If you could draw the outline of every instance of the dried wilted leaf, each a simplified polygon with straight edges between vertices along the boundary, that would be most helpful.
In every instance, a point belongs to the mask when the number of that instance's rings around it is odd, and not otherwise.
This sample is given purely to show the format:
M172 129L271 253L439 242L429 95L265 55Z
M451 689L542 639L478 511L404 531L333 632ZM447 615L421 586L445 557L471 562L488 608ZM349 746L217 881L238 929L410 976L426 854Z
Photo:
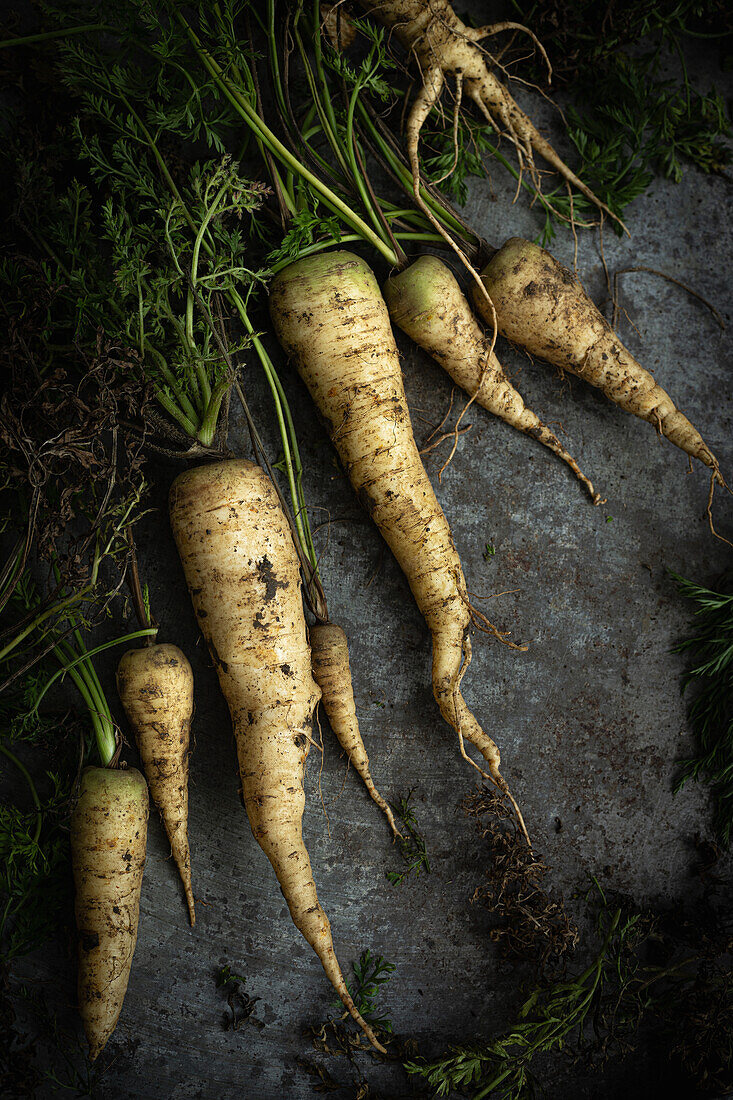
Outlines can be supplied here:
M28 502L28 546L33 540L38 557L58 569L60 584L73 589L88 582L95 548L104 528L132 500L139 499L144 486L143 471L147 411L153 395L142 381L135 352L106 341L100 333L95 355L87 355L78 349L68 368L47 369L37 356L36 334L39 318L47 303L42 297L36 302L29 300L24 316L15 315L0 348L0 366L8 382L0 404L0 441L3 451L0 469L3 487ZM29 268L29 288L36 283Z

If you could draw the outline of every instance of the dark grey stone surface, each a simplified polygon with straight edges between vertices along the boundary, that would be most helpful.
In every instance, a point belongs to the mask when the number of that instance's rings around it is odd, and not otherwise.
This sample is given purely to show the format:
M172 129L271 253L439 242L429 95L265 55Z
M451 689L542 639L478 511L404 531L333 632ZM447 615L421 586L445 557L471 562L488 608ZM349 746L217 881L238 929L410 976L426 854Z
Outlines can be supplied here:
M548 365L530 361L500 341L500 354L529 405L551 424L562 423L568 447L608 500L595 510L559 460L480 409L472 409L454 459L438 485L444 451L432 452L426 464L451 525L471 592L502 594L486 605L487 614L531 647L521 655L479 636L464 684L466 699L501 747L506 776L523 807L533 838L553 870L553 883L568 894L589 875L643 903L656 900L694 906L692 837L709 821L708 794L695 786L671 795L674 760L692 744L679 687L683 661L669 650L689 624L689 608L677 597L668 570L711 582L730 562L730 549L711 537L704 516L709 477L670 444L576 379L562 381ZM397 1029L435 1050L446 1040L485 1037L516 1009L527 972L500 961L468 899L482 874L480 845L457 804L476 782L431 700L429 636L395 561L359 508L297 378L277 358L301 426L307 492L317 532L331 615L349 634L357 705L377 784L392 799L416 785L415 805L432 858L433 874L395 889L384 876L398 861L386 827L325 726L323 770L316 751L309 758L305 831L322 902L331 919L338 954L345 971L366 946L395 962L397 971L384 999ZM165 515L165 494L176 469L156 462L155 511L139 527L141 567L151 586L162 637L185 648L196 676L195 747L191 762L190 831L198 924L189 931L182 896L159 819L151 817L139 940L125 1006L95 1094L104 1098L298 1100L313 1095L312 1083L295 1062L310 1051L300 1031L332 1010L333 995L312 952L294 929L269 864L252 837L241 803L229 717L193 618ZM645 274L624 278L620 297L634 327L622 319L620 335L696 424L728 473L732 470L730 342L707 311L680 289ZM730 185L689 170L680 186L659 181L629 211L630 240L604 235L609 270L642 263L685 281L729 316L730 221L726 216ZM501 170L472 187L467 216L492 242L537 233L537 218L523 203L511 206L512 184ZM407 392L419 443L446 412L452 386L439 368L400 337ZM647 1095L658 1071L653 1053L643 1049L629 1064L598 1080L572 1072L556 1094L567 1098ZM73 960L47 951L17 966L69 1020L74 1012ZM216 971L225 963L244 976L265 1027L223 1031L224 996L215 987ZM578 271L597 302L607 298L596 234L581 235ZM253 358L247 383L258 418L265 422L271 409ZM721 532L733 538L730 499L720 493L715 513ZM552 246L559 259L572 262L572 238L567 233ZM242 425L234 418L229 444L248 447ZM401 1093L388 1072L375 1071L377 1081ZM488 541L497 551L488 561L481 556Z

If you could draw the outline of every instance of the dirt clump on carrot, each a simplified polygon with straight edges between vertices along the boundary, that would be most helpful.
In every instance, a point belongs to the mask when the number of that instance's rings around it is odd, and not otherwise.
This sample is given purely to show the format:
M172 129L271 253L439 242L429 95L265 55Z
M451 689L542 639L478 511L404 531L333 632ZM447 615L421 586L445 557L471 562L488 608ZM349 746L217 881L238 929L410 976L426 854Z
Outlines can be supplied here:
M184 888L191 926L195 925L195 904L192 890L190 853L188 837L188 793L190 728L194 705L192 669L180 648L170 644L158 644L125 652L117 667L117 687L121 702L134 733L153 801L159 809Z

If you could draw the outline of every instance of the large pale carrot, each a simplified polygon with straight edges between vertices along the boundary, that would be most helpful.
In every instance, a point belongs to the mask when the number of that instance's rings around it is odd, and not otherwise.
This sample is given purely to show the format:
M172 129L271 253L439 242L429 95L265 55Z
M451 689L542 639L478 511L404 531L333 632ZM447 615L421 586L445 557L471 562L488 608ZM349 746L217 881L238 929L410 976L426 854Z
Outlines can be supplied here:
M448 525L417 452L405 396L399 360L386 306L373 273L365 262L349 252L335 252L302 259L278 273L271 287L270 308L275 330L283 347L292 358L311 393L356 492L384 536L406 576L433 638L432 688L443 717L456 730L462 754L473 764L465 750L464 739L474 744L488 764L488 776L508 795L508 788L499 770L500 752L466 705L459 686L472 656L469 629L473 621L497 636L501 635L471 606L460 561Z
M483 283L494 305L499 329L508 339L562 369L572 372L603 391L609 399L627 411L653 424L659 432L684 451L713 470L715 479L723 483L717 460L697 430L677 407L651 373L643 368L625 347L583 288L576 276L540 246L520 238L511 238L493 257L482 273ZM489 311L484 295L475 290L474 298L477 309L489 320Z
M383 290L392 321L438 362L458 385L468 392L477 403L515 428L540 442L567 464L587 491L595 504L600 503L600 496L572 457L555 436L525 404L521 395L508 380L500 363L492 349L492 342L482 330L451 270L436 256L424 255L402 272L388 279Z
M377 1049L384 1050L369 1025L364 1021L349 994L335 953L329 921L319 901L301 828L305 802L303 784L304 766L311 742L312 715L321 693L313 679L302 604L298 554L274 487L260 468L242 458L186 471L174 481L170 494L170 519L197 619L216 666L221 687L230 709L237 747L243 796L253 834L273 866L295 925L314 949L342 1002Z
M193 712L193 674L187 658L179 648L170 644L158 644L128 651L122 656L117 669L117 690L134 734L153 801L159 810L171 845L171 850L183 883L191 925L195 925L195 909L191 878L191 863L188 836L188 790L190 729Z
M78 935L78 994L79 1006L92 1061L98 1057L117 1024L128 983L137 937L140 895L145 859L148 815L148 792L144 777L135 769L89 767L83 772L78 800L72 814L70 826L72 865L75 888L75 912Z

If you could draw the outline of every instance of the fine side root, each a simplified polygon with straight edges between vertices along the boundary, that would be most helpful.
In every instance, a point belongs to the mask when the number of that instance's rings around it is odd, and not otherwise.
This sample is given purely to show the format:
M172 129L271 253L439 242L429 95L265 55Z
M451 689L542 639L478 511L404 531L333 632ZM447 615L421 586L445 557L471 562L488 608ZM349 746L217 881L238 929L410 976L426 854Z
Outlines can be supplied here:
M520 809L499 769L500 760L498 750L492 740L491 742L497 755L495 760L488 759L482 752L489 768L488 773L467 754L460 716L459 700L463 702L460 690L461 681L471 661L471 650L470 643L466 637L463 644L461 664L457 672L451 689L455 719L455 727L458 738L460 753L464 760L478 771L482 777L494 785L510 804L516 816L519 827L529 847L533 847Z
M643 272L659 277L672 284L679 287L709 310L718 325L724 332L726 328L724 319L714 305L707 299L688 285L664 272L644 265L639 265L620 269L615 272L613 278L613 299L614 311L612 323L612 327L616 328L618 320L618 294L619 290L618 281L620 276L627 274Z
M532 40L540 53L547 68L547 83L551 83L553 70L548 56L542 43L532 30L523 24L512 21L503 21L478 28L467 28L467 37L476 43L480 42L484 39L510 30L519 31L528 35Z
M476 769L484 779L492 783L509 802L514 812L520 829L530 849L532 845L522 813L505 780L496 766L489 765L489 772L485 772L466 752L464 739L460 727L457 731L461 756L465 761Z
M453 148L453 158L450 166L442 176L432 181L433 185L437 186L449 178L455 170L458 162L459 152L458 134L460 117L460 110L462 99L463 79L460 73L456 75L456 86L453 115L453 132L452 136Z
M419 138L421 130L432 108L437 104L445 83L443 71L437 66L424 73L422 87L416 96L408 117L406 127L406 141L413 186L413 198L418 207L455 254L471 278L483 303L483 311L491 325L490 343L476 390L465 405L453 430L453 445L438 474L438 479L441 483L443 474L452 461L458 446L460 425L468 410L480 394L486 372L495 348L498 334L498 321L494 304L483 280L461 248L436 217L422 197L419 152ZM557 440L551 448L563 461L567 462L587 489L594 504L600 503L600 496ZM515 141L520 168L520 185L524 148L538 193L540 189L539 179L534 171L531 145ZM464 84L462 75L456 97L456 111L460 105ZM577 177L573 177L582 191L592 198L593 196ZM490 120L491 116L480 97L477 102ZM506 125L511 127L511 120L507 114ZM473 89L473 83L466 81L466 86Z
M408 137L408 149L413 181L413 193L416 204L458 257L465 269L474 281L479 294L484 300L492 320L492 330L490 344L476 391L464 406L452 431L453 443L451 450L438 475L439 483L445 470L452 461L458 446L461 423L468 410L478 397L486 371L495 347L498 334L498 322L494 305L482 279L463 251L447 232L424 201L421 194L421 182L418 149L418 142L420 123L415 133Z
M511 649L525 653L529 647L525 644L514 643L510 640L508 632L499 630L483 613L472 604L468 593L458 577L456 577L457 588L460 598L467 608L473 624L481 632L493 637ZM457 683L460 684L460 678Z
M444 77L440 68L434 68L424 75L422 87L415 99L406 124L406 136L408 156L413 182L413 196L417 206L452 250L458 257L466 271L471 275L480 295L484 298L493 319L491 344L487 358L493 353L498 333L498 324L493 303L479 273L470 262L464 252L435 216L423 198L421 192L421 177L419 157L419 137L421 129L431 110L438 100L444 84ZM448 460L441 470L441 474L452 458L457 444L456 436L453 450ZM465 407L459 421L473 402L473 397Z
M722 485L728 492L733 494L733 492L722 477L716 460L711 474L710 485L706 510L709 528L714 537L729 546L733 547L733 543L723 536L719 534L715 528L713 519L712 510L715 486L718 484Z

